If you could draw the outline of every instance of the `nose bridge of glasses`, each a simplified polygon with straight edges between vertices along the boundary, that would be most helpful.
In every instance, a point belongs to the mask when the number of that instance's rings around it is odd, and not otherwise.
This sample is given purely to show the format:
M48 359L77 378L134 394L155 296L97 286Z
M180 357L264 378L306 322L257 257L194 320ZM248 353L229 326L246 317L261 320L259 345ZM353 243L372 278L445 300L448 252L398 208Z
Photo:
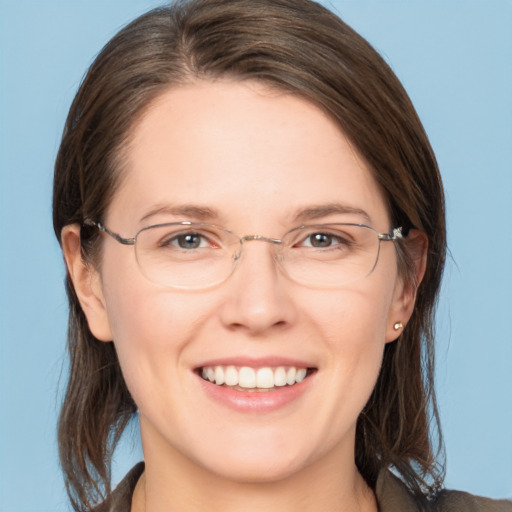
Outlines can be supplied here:
M251 241L258 241L267 242L273 245L280 245L284 242L282 240L255 234L256 235L246 235L242 237L239 237L240 244L239 251L235 254L234 258L235 262L239 260L241 256L242 250L246 242Z
M259 241L268 242L274 244L282 244L282 240L268 237L265 237L261 235L247 235L240 238L242 244L243 243L249 241L254 241L252 240Z

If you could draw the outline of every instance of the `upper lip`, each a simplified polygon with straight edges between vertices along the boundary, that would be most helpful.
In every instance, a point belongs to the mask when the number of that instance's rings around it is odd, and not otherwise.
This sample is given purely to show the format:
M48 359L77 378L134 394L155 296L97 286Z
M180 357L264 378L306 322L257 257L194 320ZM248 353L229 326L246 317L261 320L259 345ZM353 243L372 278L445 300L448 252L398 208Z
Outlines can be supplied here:
M303 368L313 368L317 367L309 361L286 357L278 356L258 357L254 358L245 356L232 356L228 357L223 357L207 360L197 365L195 369L212 366L231 366L256 368L269 367L277 367L281 366Z

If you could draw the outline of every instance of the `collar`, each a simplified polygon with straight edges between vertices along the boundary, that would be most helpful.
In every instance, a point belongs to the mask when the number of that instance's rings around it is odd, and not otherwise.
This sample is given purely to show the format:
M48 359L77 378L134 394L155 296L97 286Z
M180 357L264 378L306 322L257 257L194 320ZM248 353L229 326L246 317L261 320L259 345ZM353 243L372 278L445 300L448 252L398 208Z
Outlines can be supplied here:
M421 512L422 508L418 501L401 480L386 468L379 472L375 491L379 508L379 512L397 512L401 511L414 512ZM130 510L132 496L137 482L144 470L144 462L140 462L132 468L108 499L94 509L94 512L126 512Z
M420 503L408 489L405 484L388 469L382 469L379 473L376 484L375 491L379 508L379 512L395 512L399 511L416 512L420 512L422 508Z

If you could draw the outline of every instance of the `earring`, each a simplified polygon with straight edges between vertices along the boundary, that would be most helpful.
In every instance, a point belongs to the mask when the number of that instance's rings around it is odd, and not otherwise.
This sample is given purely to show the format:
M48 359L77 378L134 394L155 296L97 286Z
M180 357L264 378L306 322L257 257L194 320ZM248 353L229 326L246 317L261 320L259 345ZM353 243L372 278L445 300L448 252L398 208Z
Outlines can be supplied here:
M397 331L403 328L403 324L400 322L396 322L393 326L394 330Z

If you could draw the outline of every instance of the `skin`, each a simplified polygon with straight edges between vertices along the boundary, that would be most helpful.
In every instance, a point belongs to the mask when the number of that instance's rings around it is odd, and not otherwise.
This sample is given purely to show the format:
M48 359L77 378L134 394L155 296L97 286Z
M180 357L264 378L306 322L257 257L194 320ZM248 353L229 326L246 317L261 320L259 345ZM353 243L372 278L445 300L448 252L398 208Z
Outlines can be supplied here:
M134 251L105 235L101 269L93 269L81 260L78 241L79 226L64 227L62 239L66 262L93 335L105 342L114 341L126 382L138 406L146 470L136 490L132 510L297 511L377 510L375 499L354 466L355 422L371 393L380 368L384 346L401 334L392 327L398 320L405 325L413 309L414 293L398 275L394 243L382 243L378 263L370 275L342 288L320 289L294 283L277 269L268 243L250 242L245 247L241 265L227 281L213 288L191 291L164 289L146 280L137 266ZM141 222L141 218L157 206L191 204L216 210L217 215L205 221L224 226L240 235L257 234L278 238L296 225L295 212L312 206L339 203L366 210L370 221L357 214L326 214L313 222L363 222L387 233L391 227L384 196L362 159L330 118L314 105L298 97L272 91L257 83L199 82L167 92L157 99L136 126L125 154L128 167L103 223L126 238L146 224L198 219L161 212ZM202 362L227 357L294 357L317 369L299 398L271 412L241 412L214 401L205 393L194 369ZM419 279L425 262L417 262Z

